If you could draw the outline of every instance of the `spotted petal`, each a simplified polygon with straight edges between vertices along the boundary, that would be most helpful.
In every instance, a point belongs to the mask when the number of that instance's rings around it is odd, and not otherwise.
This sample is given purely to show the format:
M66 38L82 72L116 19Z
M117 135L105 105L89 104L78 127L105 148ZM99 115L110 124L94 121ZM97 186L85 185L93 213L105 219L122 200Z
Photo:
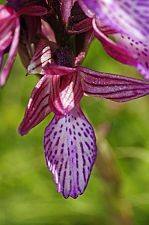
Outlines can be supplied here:
M61 192L65 198L71 197L74 198L83 193L87 185L90 175L96 156L96 148L95 137L94 132L92 127L83 114L80 109L76 107L75 109L74 109L65 116L55 116L52 121L45 130L44 142L45 154L46 162L49 169L52 173L56 184L58 192Z
M91 17L95 16L106 25L110 27L118 32L127 34L143 40L148 36L149 36L149 1L143 0L120 0L122 1L116 0L101 0L99 1L95 0L89 1L91 0L79 0L80 5L86 14Z
M24 118L19 128L19 131L21 135L24 135L28 133L30 129L34 127L42 121L50 112L51 111L49 105L50 84L50 77L45 75L37 84L35 88L33 89L32 94L29 101L25 114Z
M113 35L115 39L115 42L109 38L103 33L100 30L100 28L98 22L99 21L93 20L93 24L95 36L100 40L108 54L115 59L123 63L134 66L145 78L149 79L149 43L148 41L144 42L137 39L135 39L130 36L124 34L124 35L117 34Z
M149 94L149 82L147 82L123 76L109 74L96 72L85 68L79 68L81 77L83 78L82 81L82 87L84 91L84 95L95 96L112 100L118 102L123 102L131 100Z

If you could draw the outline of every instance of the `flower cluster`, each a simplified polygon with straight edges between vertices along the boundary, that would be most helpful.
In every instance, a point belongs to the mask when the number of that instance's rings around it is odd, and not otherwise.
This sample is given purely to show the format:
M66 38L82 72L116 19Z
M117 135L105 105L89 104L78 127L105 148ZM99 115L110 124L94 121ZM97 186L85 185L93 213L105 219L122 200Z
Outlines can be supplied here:
M38 124L52 111L56 114L45 130L44 139L44 146L46 162L49 169L52 173L58 190L66 198L70 196L74 198L83 193L87 185L96 156L96 141L94 131L91 125L84 115L80 108L80 102L83 96L95 96L112 100L118 102L125 102L149 94L149 82L118 75L96 72L80 66L85 57L90 44L94 38L97 38L102 44L106 52L112 57L122 63L134 66L145 78L149 78L149 51L148 47L149 41L149 2L140 0L91 0L19 0L8 0L6 5L0 5L0 86L4 85L8 77L11 68L14 62L17 50L19 54L22 62L29 74L38 74L40 79L33 90L22 122L19 128L20 135L25 135L34 127ZM5 54L7 54L7 58L4 66L2 62Z

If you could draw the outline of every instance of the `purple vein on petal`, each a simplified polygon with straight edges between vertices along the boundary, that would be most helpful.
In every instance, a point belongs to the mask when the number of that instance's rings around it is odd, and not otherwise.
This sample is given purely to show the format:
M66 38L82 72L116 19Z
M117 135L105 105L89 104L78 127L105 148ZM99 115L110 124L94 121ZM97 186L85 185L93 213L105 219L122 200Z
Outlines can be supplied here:
M50 77L45 75L37 84L36 86L33 90L25 113L24 118L19 128L19 131L21 135L27 134L31 128L35 127L38 124L50 113L49 99L50 91Z

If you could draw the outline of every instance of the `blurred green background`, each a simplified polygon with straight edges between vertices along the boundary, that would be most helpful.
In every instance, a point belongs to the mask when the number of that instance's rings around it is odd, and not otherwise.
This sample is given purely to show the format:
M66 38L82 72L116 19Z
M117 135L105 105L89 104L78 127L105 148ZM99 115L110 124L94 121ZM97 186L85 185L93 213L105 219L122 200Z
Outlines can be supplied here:
M44 130L52 116L49 116L26 136L22 137L18 134L17 129L23 117L25 108L32 90L38 79L34 76L25 76L25 71L18 58L17 58L6 86L0 90L0 225L69 225L67 224L94 225L130 225L147 225L149 222L149 140L149 97L145 97L126 103L115 103L107 100L84 97L81 103L84 113L95 127L98 147L98 156L87 189L83 195L74 200L70 198L66 200L57 192L52 176L46 167L43 150L43 136ZM84 64L87 67L98 71L121 74L141 78L135 69L121 64L110 58L103 50L98 41L94 41L91 46Z

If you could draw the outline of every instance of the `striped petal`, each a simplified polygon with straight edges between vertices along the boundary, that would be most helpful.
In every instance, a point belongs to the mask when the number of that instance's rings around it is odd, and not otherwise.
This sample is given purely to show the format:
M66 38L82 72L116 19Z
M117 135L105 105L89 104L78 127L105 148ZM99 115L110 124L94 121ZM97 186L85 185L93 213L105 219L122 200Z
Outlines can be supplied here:
M135 67L145 78L149 79L149 42L141 41L137 39L135 39L130 36L123 34L125 35L116 34L112 36L115 38L115 42L113 41L100 31L100 25L99 25L97 20L93 20L93 24L95 36L100 40L108 54L115 59L125 64L131 65Z
M56 48L54 44L46 39L44 39L42 38L37 44L35 52L32 58L28 67L28 73L31 74L43 74L43 67L47 65L47 64L52 62L52 50Z
M51 92L49 100L50 106L53 112L57 113L55 114L60 114L64 115L66 114L74 108L80 101L83 95L83 93L81 85L80 77L76 72L74 73L66 73L68 74L64 76L56 75L52 76L51 81Z
M37 84L35 88L33 89L32 94L29 101L25 114L24 118L19 128L19 131L21 135L24 135L28 133L30 129L34 127L42 121L50 112L51 111L49 105L50 86L50 77L45 75Z
M79 0L80 5L86 14L91 17L95 16L100 19L100 21L104 22L104 24L121 33L124 33L133 36L142 40L143 40L148 36L149 36L149 1L143 0L120 0L122 1L116 0L101 0L99 1L95 0L89 1L91 0Z
M77 107L70 112L64 116L60 116L56 115L48 126L45 130L44 142L45 156L47 165L49 169L52 173L56 184L58 192L61 192L65 198L71 197L74 198L83 193L87 185L90 175L96 156L96 144L95 137L93 129L91 125L87 120L80 109Z
M91 70L84 68L79 68L81 77L83 78L82 81L82 86L85 95L101 97L101 98L105 98L118 102L123 102L127 101L144 96L145 95L149 94L149 82L144 81L131 78L122 76L103 73L95 72Z

